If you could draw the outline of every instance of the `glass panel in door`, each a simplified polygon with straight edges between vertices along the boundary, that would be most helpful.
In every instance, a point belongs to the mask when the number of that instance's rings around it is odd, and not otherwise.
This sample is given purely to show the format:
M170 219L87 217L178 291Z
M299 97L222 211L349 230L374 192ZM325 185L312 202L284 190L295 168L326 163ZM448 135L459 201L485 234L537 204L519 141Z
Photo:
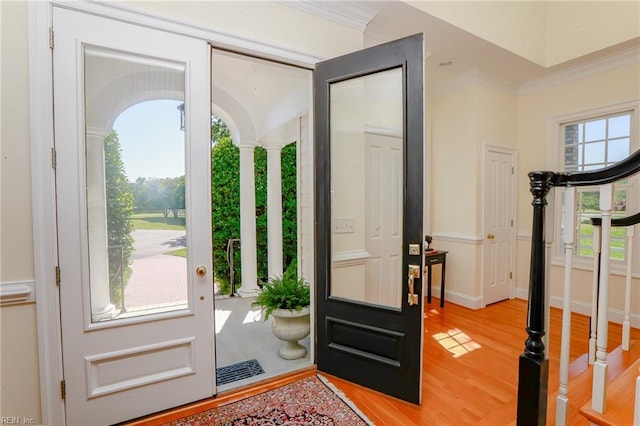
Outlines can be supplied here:
M402 303L403 269L402 242L403 220L403 68L395 68L347 80L331 83L329 87L330 110L331 214L332 228L331 245L333 264L330 296L399 309Z
M85 107L86 121L85 136L87 229L91 311L91 322L97 322L187 308L187 247L185 191L184 90L185 74L183 66L101 48L87 47L84 52Z

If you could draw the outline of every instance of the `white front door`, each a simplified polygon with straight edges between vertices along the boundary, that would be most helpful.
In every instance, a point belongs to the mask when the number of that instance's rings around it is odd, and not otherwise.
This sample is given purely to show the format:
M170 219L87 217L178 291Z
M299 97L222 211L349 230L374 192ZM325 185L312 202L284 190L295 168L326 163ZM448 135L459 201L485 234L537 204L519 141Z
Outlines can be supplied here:
M510 298L512 293L514 250L514 222L514 155L511 151L499 148L487 147L485 151L484 226L485 233L484 244L484 286L483 303L486 305Z
M68 425L111 424L214 395L215 391L211 212L209 46L203 41L55 7L53 11L56 175L61 318L66 417ZM144 186L155 198L155 204L137 192ZM168 224L169 230L158 229L157 222ZM185 111L183 132L181 128L181 107ZM132 218L134 211L139 215L134 229Z

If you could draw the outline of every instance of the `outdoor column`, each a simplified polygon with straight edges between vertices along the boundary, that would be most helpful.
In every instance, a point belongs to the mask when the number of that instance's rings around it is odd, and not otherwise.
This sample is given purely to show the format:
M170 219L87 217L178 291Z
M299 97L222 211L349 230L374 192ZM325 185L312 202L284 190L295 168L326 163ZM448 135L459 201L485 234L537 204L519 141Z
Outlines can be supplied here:
M269 277L282 276L283 272L283 245L282 210L281 147L267 147L267 211L268 227L267 231L268 269L268 273Z
M88 129L86 135L86 164L87 210L89 254L90 265L89 270L91 310L93 322L111 318L117 313L115 307L110 300L107 219L104 144L106 135L104 130Z
M259 290L257 283L257 253L256 230L255 197L254 146L250 145L240 145L239 149L240 153L240 208L241 262L242 284L238 292L241 297L251 297L256 295Z

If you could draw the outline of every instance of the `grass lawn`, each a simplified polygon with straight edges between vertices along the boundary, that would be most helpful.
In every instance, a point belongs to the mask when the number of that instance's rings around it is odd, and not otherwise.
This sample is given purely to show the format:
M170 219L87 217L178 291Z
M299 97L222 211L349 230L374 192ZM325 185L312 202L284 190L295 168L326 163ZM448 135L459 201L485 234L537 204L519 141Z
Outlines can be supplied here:
M165 218L162 213L141 213L137 214L134 214L132 220L134 229L139 230L185 230L185 218L183 217L174 218L171 214Z
M164 255L169 255L186 258L187 254L187 250L186 248L183 248L164 253Z

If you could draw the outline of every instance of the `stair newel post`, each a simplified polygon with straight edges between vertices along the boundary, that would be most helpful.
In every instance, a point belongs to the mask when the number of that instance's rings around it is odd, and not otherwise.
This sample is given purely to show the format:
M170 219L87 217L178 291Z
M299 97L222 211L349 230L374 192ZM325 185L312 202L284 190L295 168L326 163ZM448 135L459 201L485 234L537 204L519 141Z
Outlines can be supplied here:
M533 196L533 219L528 310L527 329L528 337L526 341L524 350L519 359L519 369L517 415L517 425L545 425L546 421L548 378L548 360L545 356L545 346L543 340L545 333L545 294L546 290L545 275L545 211L547 203L546 197L552 186L553 172L543 171L529 173L530 185L530 190Z

